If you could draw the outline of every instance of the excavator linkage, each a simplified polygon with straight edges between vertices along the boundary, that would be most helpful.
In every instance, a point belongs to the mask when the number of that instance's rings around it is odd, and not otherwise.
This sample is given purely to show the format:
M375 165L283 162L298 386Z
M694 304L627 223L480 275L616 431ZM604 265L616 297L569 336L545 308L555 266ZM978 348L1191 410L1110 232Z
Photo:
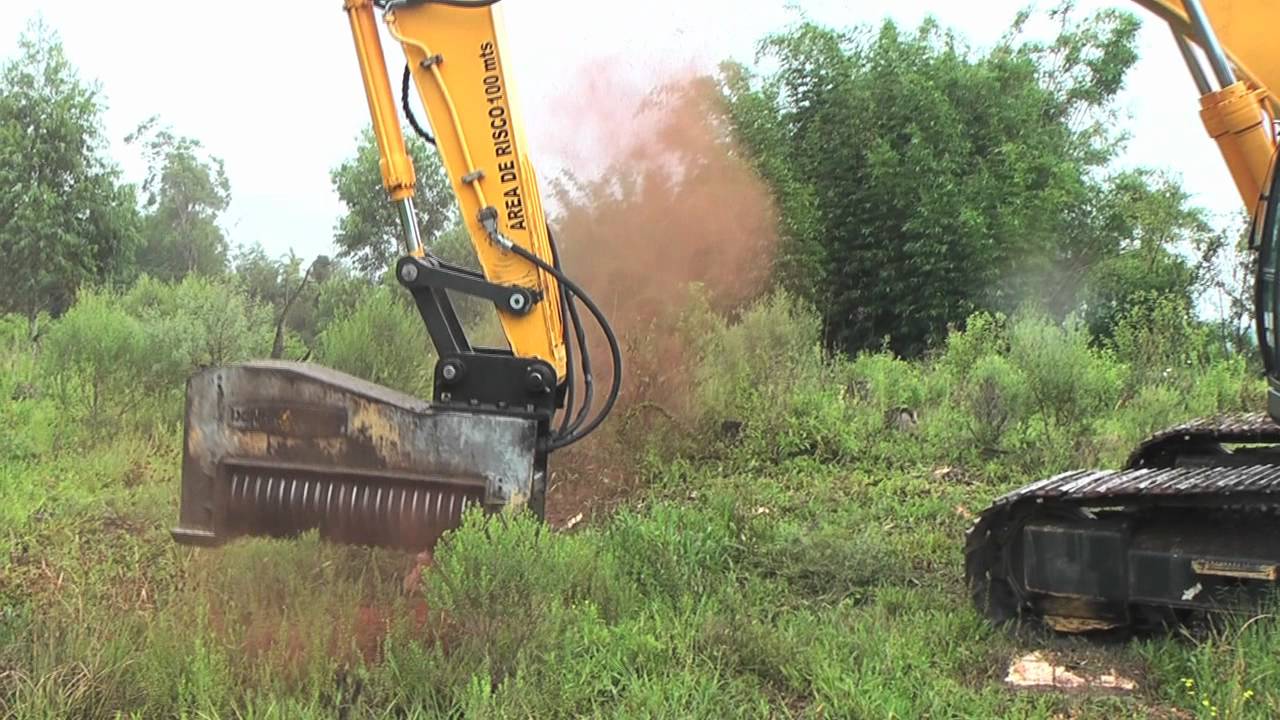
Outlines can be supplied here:
M420 550L429 548L473 506L492 511L522 507L544 514L548 454L582 440L603 423L621 391L621 346L600 308L561 269L527 150L496 1L412 0L344 0L378 147L384 188L399 211L405 253L396 263L393 276L412 297L435 352L431 398L418 399L330 370L297 362L253 362L202 371L188 381L180 519L173 537L180 543L215 546L242 536L290 536L313 530L329 541ZM401 108L422 140L436 147L482 270L453 266L433 254L423 240L415 203L415 173L397 115ZM488 348L473 345L454 307L451 292L493 302L507 346ZM597 396L584 318L594 321L608 345L611 374L607 390ZM400 101L396 103L379 33L378 13L406 54ZM417 88L430 131L414 118L408 93Z
M188 382L180 521L173 538L184 544L219 545L240 536L290 536L316 529L324 539L347 543L415 549L430 548L442 533L459 525L462 514L470 507L493 509L525 505L544 482L545 459L536 449L537 421L498 414L444 409L336 371L302 363L263 361L205 370Z

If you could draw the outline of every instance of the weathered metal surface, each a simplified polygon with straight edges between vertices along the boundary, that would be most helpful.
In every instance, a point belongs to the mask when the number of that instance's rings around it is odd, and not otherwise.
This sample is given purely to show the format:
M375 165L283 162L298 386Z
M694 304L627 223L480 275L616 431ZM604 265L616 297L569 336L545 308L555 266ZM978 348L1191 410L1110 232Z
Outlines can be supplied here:
M464 508L479 504L492 508L526 503L539 481L534 420L434 409L423 401L331 370L299 363L255 362L198 372L188 383L180 521L174 539L191 544L218 544L242 535L288 535L316 528L326 537L341 542L427 548L445 531L457 526Z

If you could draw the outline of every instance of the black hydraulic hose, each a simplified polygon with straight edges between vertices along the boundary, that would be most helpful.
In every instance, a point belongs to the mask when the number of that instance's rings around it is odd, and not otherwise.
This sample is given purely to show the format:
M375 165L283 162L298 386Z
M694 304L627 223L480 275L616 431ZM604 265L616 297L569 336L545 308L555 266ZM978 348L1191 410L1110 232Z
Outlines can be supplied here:
M567 447L586 437L598 427L610 413L620 394L622 372L623 368L620 344L614 332L603 313L587 294L575 283L566 277L564 273L522 247L513 244L508 249L554 276L569 293L581 300L598 324L605 336L610 348L613 371L610 391L600 412L588 421L576 432L567 437L553 439L546 449L552 451Z
M594 380L591 363L590 350L586 342L585 333L585 328L582 324L575 297L571 296L568 299L569 312L575 331L577 343L582 362L584 389L584 399L580 409L568 429L569 433L576 432L583 424L591 408L594 398Z
M569 426L561 428L561 435L571 434L580 428L585 421L594 400L594 378L592 370L591 353L585 337L585 328L581 320L576 300L562 287L561 294L565 301L562 305L567 306L567 316L561 312L566 321L566 346L568 346L568 326L572 325L575 334L583 372L584 392L584 401ZM563 273L557 244L553 234L548 229L548 238L552 253L553 266ZM566 402L567 411L572 408L572 402Z
M574 413L575 385L573 348L568 319L568 308L570 300L566 291L561 287L559 295L562 324L562 341L565 347L566 361L566 393L563 417L556 432L557 437L567 436ZM562 270L558 249L553 236L549 235L549 242L554 268Z
M436 140L427 130L420 125L410 106L409 95L411 76L410 66L406 63L402 78L401 98L403 111L410 125L417 135L432 146L436 146Z

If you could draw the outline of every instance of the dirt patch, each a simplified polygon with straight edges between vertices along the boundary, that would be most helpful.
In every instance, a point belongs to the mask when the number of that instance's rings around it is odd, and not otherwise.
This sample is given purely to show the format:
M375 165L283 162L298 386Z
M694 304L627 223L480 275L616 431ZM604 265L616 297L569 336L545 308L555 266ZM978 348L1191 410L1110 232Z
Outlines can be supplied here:
M1003 681L1011 687L1018 689L1051 690L1074 692L1134 693L1138 688L1137 681L1114 670L1107 670L1094 674L1080 667L1070 668L1058 658L1046 652L1036 651L1013 658Z
M403 615L407 615L415 632L424 631L430 621L430 612L425 600L418 598L409 603L407 607L390 608L368 605L357 608L351 630L351 637L357 651L367 664L381 661L384 642L395 621Z
M632 494L642 485L642 478L636 468L626 466L616 458L601 458L601 448L588 441L583 447L570 448L553 456L546 514L547 523L553 528L566 529L571 520L575 527L606 517L627 503Z

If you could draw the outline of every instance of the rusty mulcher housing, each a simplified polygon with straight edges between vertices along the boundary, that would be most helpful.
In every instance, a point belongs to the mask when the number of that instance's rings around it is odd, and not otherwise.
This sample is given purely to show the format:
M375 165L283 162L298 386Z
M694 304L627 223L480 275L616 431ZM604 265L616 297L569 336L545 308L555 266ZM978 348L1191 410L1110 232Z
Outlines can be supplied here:
M206 370L189 379L180 525L172 533L183 543L210 546L244 535L290 536L313 528L330 541L419 549L432 546L444 530L457 527L466 508L533 504L540 511L546 455L536 451L538 420L507 415L453 411L326 368L298 363L263 361Z

